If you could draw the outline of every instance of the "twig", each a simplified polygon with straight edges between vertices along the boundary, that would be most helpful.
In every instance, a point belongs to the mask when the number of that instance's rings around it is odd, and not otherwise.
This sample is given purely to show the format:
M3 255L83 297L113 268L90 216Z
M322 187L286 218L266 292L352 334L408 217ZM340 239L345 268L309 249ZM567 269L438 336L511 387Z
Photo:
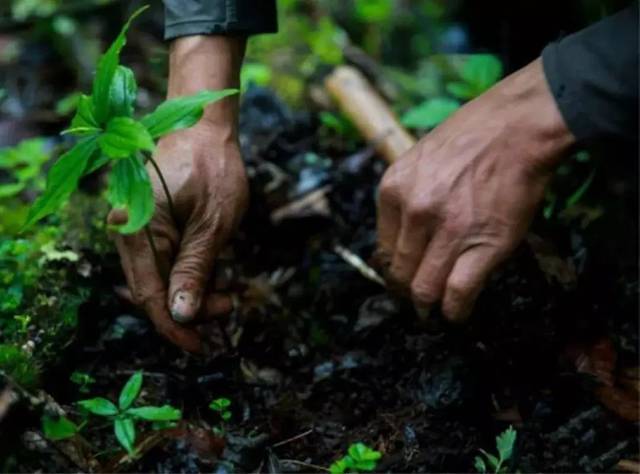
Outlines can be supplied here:
M363 261L361 257L339 244L334 245L334 251L344 260L353 267L364 277L384 287L387 287L383 279L376 271Z
M331 471L329 469L322 466L317 465L290 459L284 459L280 461L283 463L289 463L303 467L312 468L314 469L323 471L327 472Z
M274 448L279 447L305 437L314 432L313 428L295 436L279 442L272 445L271 447Z

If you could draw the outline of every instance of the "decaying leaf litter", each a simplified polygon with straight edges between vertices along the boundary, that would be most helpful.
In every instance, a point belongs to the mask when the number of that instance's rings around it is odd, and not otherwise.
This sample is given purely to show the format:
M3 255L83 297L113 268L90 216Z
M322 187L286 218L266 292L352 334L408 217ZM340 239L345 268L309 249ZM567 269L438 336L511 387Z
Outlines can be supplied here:
M595 229L544 229L546 236L531 235L513 258L492 280L467 327L447 327L435 314L427 327L418 322L409 303L366 276L374 260L375 188L386 165L369 145L361 143L355 151L321 140L321 126L314 111L292 110L269 89L253 88L244 93L241 118L243 151L251 180L252 204L237 239L216 272L239 304L233 315L208 329L216 350L206 358L185 355L161 340L138 312L113 296L112 286L121 282L115 254L106 245L99 254L85 244L78 260L52 260L53 267L86 282L86 262L91 262L91 284L99 279L89 300L79 307L80 327L43 375L43 393L31 392L5 382L0 399L2 457L11 452L10 470L168 471L228 471L309 472L341 459L353 443L362 442L382 453L377 471L471 471L480 448L495 454L495 436L513 424L518 434L513 468L523 471L600 471L633 466L637 459L637 350L636 293L630 289L638 275L626 265L632 254L617 254L592 235ZM145 377L138 401L145 406L170 405L182 410L182 422L160 430L142 430L138 439L139 459L131 460L115 441L112 425L90 418L77 436L54 442L42 435L42 406L52 417L63 413L78 424L83 422L76 401L98 396L117 402L122 386L140 369ZM221 412L209 408L213 400L229 399L230 416L221 432ZM65 383L73 373L90 374L84 383ZM603 284L603 272L612 276Z

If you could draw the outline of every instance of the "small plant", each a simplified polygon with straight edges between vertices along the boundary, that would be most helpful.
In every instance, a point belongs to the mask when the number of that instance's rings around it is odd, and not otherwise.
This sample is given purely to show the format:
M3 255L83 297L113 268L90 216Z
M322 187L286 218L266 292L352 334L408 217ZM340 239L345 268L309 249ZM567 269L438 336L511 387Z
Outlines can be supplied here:
M113 421L114 430L117 440L127 451L131 455L135 454L134 444L136 439L136 429L135 422L139 420L155 422L169 422L179 420L181 416L181 411L169 405L159 406L148 406L136 407L132 406L139 396L143 381L142 372L135 372L126 383L120 393L117 406L108 399L100 397L79 401L79 405L86 410L95 415L106 417Z
M80 429L74 422L63 416L53 416L45 414L42 418L42 427L44 435L49 439L53 441L57 441L69 438L75 435Z
M114 227L119 233L128 234L135 233L147 225L154 213L154 197L150 178L145 163L149 162L158 174L167 199L169 210L174 216L172 200L166 184L158 166L152 157L155 147L155 141L163 136L195 125L204 113L204 107L227 96L238 93L235 89L216 91L202 91L192 96L175 98L161 104L152 112L138 120L133 117L137 93L137 84L132 70L119 64L120 53L126 42L126 34L132 20L148 7L144 7L132 15L115 40L99 60L92 88L92 95L81 95L78 99L77 110L68 130L62 133L74 135L78 138L77 144L59 158L49 171L45 191L36 201L31 208L23 229L28 228L46 216L55 212L66 202L78 185L80 178L111 163L111 169L108 182L107 199L113 208L125 210L128 218L127 223ZM151 248L155 252L155 246L150 232L146 229Z
M220 416L221 420L220 425L214 428L215 434L219 436L224 436L225 432L225 423L231 418L232 414L229 409L231 405L231 401L226 398L219 398L214 400L210 403L209 408L215 412Z
M329 470L331 474L338 474L366 472L376 470L377 462L381 457L381 453L368 447L362 443L355 443L350 446L348 450L348 454L335 462L330 466Z
M465 61L460 72L460 80L448 83L446 87L447 92L458 99L469 100L479 96L501 79L503 71L501 60L494 55L486 54L473 54Z
M31 316L27 315L16 315L15 314L14 319L19 325L18 330L18 332L22 334L26 334L28 331L29 326L31 322Z
M84 372L74 371L70 377L70 381L77 385L78 385L80 393L89 393L91 385L95 384L95 379L90 375Z
M512 458L515 442L517 437L517 433L511 425L508 429L496 437L496 445L498 453L497 457L481 449L482 456L477 456L474 462L474 466L479 473L505 473L509 471L509 467L505 464Z

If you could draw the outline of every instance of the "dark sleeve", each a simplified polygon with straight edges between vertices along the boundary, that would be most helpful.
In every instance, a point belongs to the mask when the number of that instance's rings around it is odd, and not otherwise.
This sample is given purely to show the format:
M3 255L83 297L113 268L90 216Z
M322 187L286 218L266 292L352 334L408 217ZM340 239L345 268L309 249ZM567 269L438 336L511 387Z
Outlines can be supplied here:
M638 14L638 2L634 1L632 6L585 29L547 46L542 54L545 75L565 121L574 135L581 143L605 140L638 141Z
M262 33L271 33L277 31L277 17L275 0L164 0L165 8L165 39L172 39L176 37L203 34L239 34L248 35Z

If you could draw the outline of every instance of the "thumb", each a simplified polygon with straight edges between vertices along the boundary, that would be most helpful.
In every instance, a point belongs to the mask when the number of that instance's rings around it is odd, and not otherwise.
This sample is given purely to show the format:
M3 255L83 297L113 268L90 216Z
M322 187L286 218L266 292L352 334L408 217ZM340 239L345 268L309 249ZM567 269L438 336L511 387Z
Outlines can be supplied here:
M215 255L213 242L211 242L212 236L193 235L189 237L188 233L183 240L170 275L168 304L172 317L176 322L185 323L192 321L198 312L202 303L204 292L211 274Z

